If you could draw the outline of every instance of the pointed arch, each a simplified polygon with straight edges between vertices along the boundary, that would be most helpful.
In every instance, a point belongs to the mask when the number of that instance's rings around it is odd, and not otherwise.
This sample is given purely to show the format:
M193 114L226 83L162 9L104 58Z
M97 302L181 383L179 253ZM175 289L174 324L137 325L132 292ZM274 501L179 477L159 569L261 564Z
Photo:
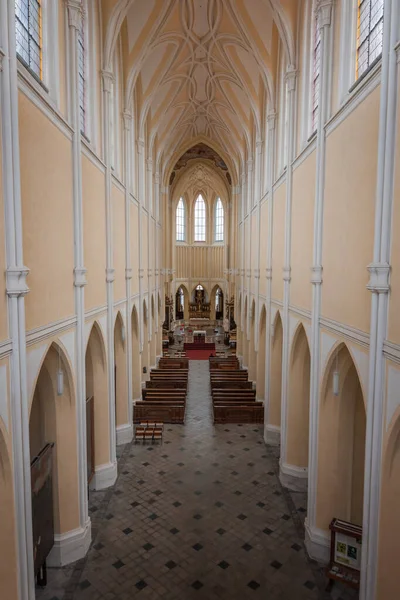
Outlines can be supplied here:
M52 514L54 525L54 532L59 535L75 529L79 526L80 519L79 512L79 486L77 444L77 429L74 384L68 359L61 345L52 341L44 357L36 382L30 407L29 424L29 438L31 463L40 454L47 444L54 444L52 451L52 483L53 495ZM57 375L58 371L62 372L62 388L58 387Z
M194 242L206 242L206 223L207 219L206 210L206 203L201 193L199 193L195 201L194 206Z
M282 361L283 339L283 326L281 316L279 310L278 310L275 316L274 322L271 333L271 361L270 384L269 426L278 431L280 430L281 420L281 395L282 373Z
M331 354L322 378L320 415L319 424L317 509L317 526L327 530L333 513L336 517L362 525L364 479L366 417L364 396L355 363L346 344L341 341ZM338 373L339 383L335 391L333 386L334 372Z
M299 474L308 472L309 422L310 373L311 358L306 331L301 321L298 325L294 335L290 356L289 367L289 396L287 414L286 463L295 467Z
M138 311L135 305L132 307L131 320L132 352L132 388L133 400L137 400L140 399L141 391L141 379L140 366L141 362L140 355L140 344L139 321Z
M177 204L176 209L175 219L176 235L175 237L177 242L185 242L187 238L186 233L187 230L186 225L186 204L184 198L181 196Z
M265 388L266 374L265 369L266 347L266 321L267 317L266 312L266 307L263 302L261 309L259 321L259 328L257 362L257 399L263 400L265 396Z
M215 242L224 242L224 209L223 204L220 197L217 197L215 203L215 215L214 217L215 221L214 232L214 236Z
M7 442L7 435L1 419L0 420L0 527L2 542L0 546L0 580L2 583L2 592L6 598L18 598L17 570L17 560L15 540L16 540L14 509L13 478L11 460L11 454L8 449Z
M128 423L129 419L128 394L128 378L126 352L126 338L125 327L123 322L123 318L120 311L118 311L114 326L114 334L115 388L116 416L115 422L117 427Z

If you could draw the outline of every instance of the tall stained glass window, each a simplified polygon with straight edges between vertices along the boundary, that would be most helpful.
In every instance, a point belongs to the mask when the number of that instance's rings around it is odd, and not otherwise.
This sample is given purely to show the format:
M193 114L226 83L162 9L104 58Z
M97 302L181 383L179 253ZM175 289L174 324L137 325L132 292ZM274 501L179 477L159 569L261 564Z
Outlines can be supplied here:
M200 193L195 203L194 220L194 241L206 241L206 212L205 201Z
M30 69L34 72L36 76L42 79L42 23L41 4L40 0L15 0L16 38L16 46L17 54Z
M181 197L177 205L176 214L176 241L185 241L185 207L184 202Z
M224 242L224 210L222 202L219 197L216 202L215 211L215 242Z
M357 39L357 78L361 76L382 53L383 39L383 22L384 0L358 0L358 16Z

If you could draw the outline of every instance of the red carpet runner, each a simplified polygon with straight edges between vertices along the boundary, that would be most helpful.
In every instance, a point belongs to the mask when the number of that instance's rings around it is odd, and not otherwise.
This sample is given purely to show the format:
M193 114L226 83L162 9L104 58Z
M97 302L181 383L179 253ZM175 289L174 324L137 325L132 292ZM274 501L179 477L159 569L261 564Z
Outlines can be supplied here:
M195 349L197 350L186 350L186 357L190 360L208 360L211 353L214 357L215 355L215 348L214 350L206 349L199 350Z

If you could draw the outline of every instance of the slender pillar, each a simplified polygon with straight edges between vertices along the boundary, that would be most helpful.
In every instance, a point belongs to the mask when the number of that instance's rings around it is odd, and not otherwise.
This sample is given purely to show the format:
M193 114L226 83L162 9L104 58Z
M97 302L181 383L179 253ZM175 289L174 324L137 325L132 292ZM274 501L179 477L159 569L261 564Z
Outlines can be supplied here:
M137 142L138 164L138 199L139 203L138 218L138 230L137 234L139 253L138 251L139 275L139 344L140 352L143 353L143 259L142 236L143 209L144 197L144 141L139 139Z
M79 91L78 80L79 82L78 37L81 29L82 7L80 0L66 0L68 24L69 71L68 75L69 87L69 111L71 126L73 130L72 145L73 208L74 218L74 285L75 307L77 322L76 331L77 387L76 402L77 424L78 462L80 518L80 525L82 529L87 531L85 547L83 549L82 556L86 553L90 540L90 520L88 513L87 474L86 435L86 377L85 354L85 324L84 287L86 283L86 269L84 265L83 222L82 177Z
M115 479L117 475L116 458L116 437L115 414L115 386L114 331L114 292L113 288L115 277L115 271L113 267L113 221L112 198L111 161L111 141L110 118L110 96L112 92L114 79L112 72L103 69L102 73L103 93L103 125L104 147L105 179L105 203L106 225L106 279L107 301L107 336L108 358L108 388L109 410L109 429L110 446L109 450L110 462L110 469L115 468Z
M132 439L133 435L133 410L132 363L132 328L131 317L132 311L131 288L132 271L131 258L131 232L130 228L131 216L131 200L130 196L132 171L131 134L132 115L130 111L125 111L123 116L124 130L125 192L125 271L126 293L126 333L125 337L127 366L128 402L128 425L132 430L132 435L129 430L129 438ZM123 443L126 443L127 439L124 435Z
M316 180L314 214L313 264L311 281L312 285L311 355L310 394L309 454L308 479L308 507L306 523L306 544L310 553L313 554L312 547L309 542L312 538L312 531L316 523L316 505L318 458L319 387L320 381L320 326L322 283L322 243L325 173L326 135L324 127L328 116L328 97L330 70L329 65L329 54L331 27L332 0L322 0L317 6L318 26L320 30L321 41L320 48L320 99L318 111L316 148Z
M287 148L286 162L287 168L286 180L285 229L284 253L283 279L284 283L283 304L283 340L282 363L282 392L281 401L282 405L281 418L281 445L280 468L280 477L285 468L286 460L287 428L288 400L289 368L289 316L290 294L291 268L291 236L293 177L293 164L295 145L295 122L296 100L296 83L297 71L292 67L288 67L286 74L286 85L288 117Z
M23 254L23 241L20 178L17 65L15 38L14 0L0 1L0 46L2 50L0 57L0 97L3 189L5 210L6 278L6 289L8 300L9 331L12 347L10 359L10 395L13 473L15 508L16 545L18 565L17 571L19 600L35 600L32 530L29 425L29 411L27 393L26 370L25 307L24 297L30 291L25 280L30 270L24 265Z
M397 0L386 0L384 6L382 68L380 98L380 111L374 241L373 262L367 267L371 277L367 287L372 292L371 313L369 370L365 459L363 522L363 542L361 574L360 600L374 600L376 595L379 531L383 424L385 389L385 371L384 342L387 337L391 234L391 222L394 193L396 130L399 82L398 65L399 57L400 7Z
M268 430L269 418L270 394L271 358L271 329L273 325L271 321L272 303L272 259L273 237L273 218L274 200L273 187L275 154L275 130L276 114L272 110L267 116L267 142L266 146L267 158L267 166L268 204L268 221L267 244L267 258L266 277L267 281L266 292L266 338L265 367L266 371L265 384L265 416L264 421L265 425L264 432L264 439L266 443L271 441Z

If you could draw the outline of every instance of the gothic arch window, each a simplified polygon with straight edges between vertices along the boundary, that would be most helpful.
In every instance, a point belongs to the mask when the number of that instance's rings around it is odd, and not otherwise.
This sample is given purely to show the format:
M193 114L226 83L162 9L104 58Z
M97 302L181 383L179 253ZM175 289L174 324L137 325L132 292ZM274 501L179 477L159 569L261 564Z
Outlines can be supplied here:
M320 98L320 71L321 65L320 61L321 55L321 39L320 30L318 26L318 20L316 16L313 17L313 29L312 33L313 45L313 55L312 78L312 87L311 110L311 134L317 129L318 109Z
M181 197L177 205L176 212L176 241L184 242L186 238L185 232L186 234L185 219L185 203Z
M78 73L79 77L78 82L79 99L80 119L80 125L81 133L87 136L86 97L86 74L87 70L86 57L86 23L85 10L81 20L81 26L78 35Z
M382 55L383 39L383 24L384 0L358 0L357 55L357 79Z
M197 198L195 203L194 214L194 241L197 242L201 241L204 242L206 241L206 209L205 202L201 194Z
M42 81L43 75L42 62L43 58L42 53L42 8L40 0L16 0L15 5L16 46L17 54L24 64Z
M222 202L220 198L217 198L215 206L215 242L224 242L224 210Z

